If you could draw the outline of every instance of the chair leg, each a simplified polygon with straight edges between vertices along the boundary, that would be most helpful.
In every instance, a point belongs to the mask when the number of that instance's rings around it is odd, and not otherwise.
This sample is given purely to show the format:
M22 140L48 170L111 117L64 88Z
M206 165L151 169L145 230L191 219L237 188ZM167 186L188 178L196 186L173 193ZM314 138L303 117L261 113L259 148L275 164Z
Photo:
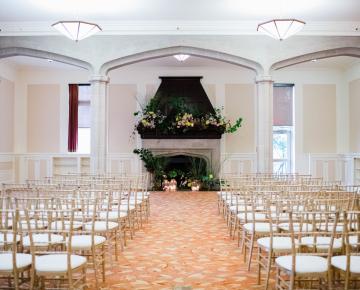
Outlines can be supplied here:
M266 271L267 271L266 275L265 286L265 290L267 290L269 286L269 282L270 276L271 268L273 253L271 250L269 252L267 264L267 268Z
M86 267L83 267L82 273L83 275L83 288L85 289L87 284L86 277Z
M261 261L262 263L261 258L261 249L262 248L258 247L258 260L257 275L257 284L260 285L261 283Z
M94 271L95 285L96 289L99 289L98 281L97 264L96 266L97 261L96 260L96 256L95 247L93 246L91 250L92 251L93 267Z
M105 281L105 249L104 244L101 249L102 252L101 256L102 262L101 260L102 264L102 279L104 283Z
M255 237L255 233L252 233L250 242L250 246L248 259L247 270L250 271L251 263L252 256L254 244Z
M115 251L114 249L115 255L115 261L118 261L118 232L119 231L115 230L114 235L115 235L114 240L114 245Z
M328 289L331 290L333 289L332 272L331 266L330 265L328 272L328 284L327 282L328 286Z

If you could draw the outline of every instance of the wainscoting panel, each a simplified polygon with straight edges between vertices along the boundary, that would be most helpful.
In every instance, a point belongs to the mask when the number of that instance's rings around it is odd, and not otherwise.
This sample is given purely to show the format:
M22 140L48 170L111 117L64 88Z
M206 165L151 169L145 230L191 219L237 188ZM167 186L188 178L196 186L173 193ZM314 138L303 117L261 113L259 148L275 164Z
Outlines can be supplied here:
M108 173L117 174L134 174L138 173L142 171L142 168L141 163L137 155L129 153L119 153L115 154L110 154L108 155L107 166L107 171Z
M4 153L0 155L0 183L24 182L28 179L38 179L55 174L78 173L90 173L90 155L78 154L6 154ZM340 181L344 184L349 184L360 183L360 154L308 154L308 172L298 172L304 174L311 174L317 177L321 177L326 181ZM235 153L233 154L221 154L221 174L231 174L252 173L256 172L256 153ZM109 154L107 162L107 172L115 174L134 174L145 171L137 155L130 153L124 153L122 154Z
M322 177L326 181L341 181L342 184L353 184L353 156L341 154L309 154L309 173L316 177Z
M0 154L0 184L3 183L13 183L15 180L15 160L13 155L11 154Z
M256 153L233 153L231 154L221 154L221 171L220 169L221 174L219 175L234 174L255 173L257 168L256 163Z

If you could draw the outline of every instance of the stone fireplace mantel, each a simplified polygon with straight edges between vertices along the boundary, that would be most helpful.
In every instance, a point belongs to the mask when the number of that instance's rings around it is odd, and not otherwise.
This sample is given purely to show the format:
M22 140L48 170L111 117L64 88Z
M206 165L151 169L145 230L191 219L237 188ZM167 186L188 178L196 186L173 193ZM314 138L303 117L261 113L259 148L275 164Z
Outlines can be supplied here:
M153 152L154 155L168 156L183 155L187 155L197 157L201 157L205 159L212 170L217 177L220 170L220 139L142 139L142 147L149 149Z

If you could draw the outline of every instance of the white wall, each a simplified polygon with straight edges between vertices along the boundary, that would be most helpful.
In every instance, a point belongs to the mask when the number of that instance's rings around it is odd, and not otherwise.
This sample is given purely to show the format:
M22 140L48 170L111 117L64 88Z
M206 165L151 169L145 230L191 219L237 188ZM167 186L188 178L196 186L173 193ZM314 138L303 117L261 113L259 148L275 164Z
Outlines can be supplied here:
M348 176L352 174L351 165L343 163L342 155L350 154L350 120L349 116L351 105L349 101L349 82L360 79L360 65L357 64L346 70L325 68L321 69L300 69L295 66L274 72L273 79L279 83L295 83L295 147L296 171L302 173L311 173L324 176L330 179L343 179L346 167ZM224 107L224 112L239 105L239 116L244 118L244 108L249 115L244 120L244 125L240 130L239 139L234 141L227 138L222 138L221 145L222 158L230 158L229 168L252 170L250 163L253 162L255 154L256 118L249 124L245 123L250 119L252 113L255 118L256 111L251 101L255 93L252 89L254 85L255 74L248 70L233 66L223 67L149 67L137 65L116 69L110 72L109 98L115 98L117 105L121 103L117 97L125 92L120 88L132 88L125 93L130 102L127 111L139 109L140 105L135 98L143 105L155 92L160 83L159 76L203 76L202 83L211 101L215 107ZM44 154L67 154L68 83L87 83L89 79L89 72L84 70L57 70L26 68L17 69L0 61L0 77L13 80L15 88L14 99L14 140L13 151L17 154L27 154L28 142L27 135L29 106L28 101L28 88L32 85L48 87L55 84L60 88L59 99L59 129L57 133L60 141L58 153L44 149ZM307 110L304 106L304 89L306 85L334 86L335 102L336 113L334 119L333 134L336 138L333 153L326 150L304 150L304 136L308 136L304 130L304 120ZM128 159L130 163L125 165L126 168L134 168L134 161L131 152L133 147L141 147L140 137L128 142L134 123L134 118L130 114L125 118L121 117L125 140L118 141L120 134L115 138L111 150L110 158ZM114 129L118 120L111 117L119 113L115 109L114 113L109 111L108 125ZM239 91L241 100L238 104L235 96L229 97L240 88L244 88ZM115 85L120 86L116 91L110 88ZM247 104L247 108L241 107L243 100ZM12 157L7 156L4 162L9 162ZM236 116L236 109L230 114ZM107 137L113 138L112 133ZM242 143L237 146L236 141ZM24 174L19 171L18 175ZM360 152L351 152L357 154Z
M68 83L88 83L89 75L87 71L75 69L76 70L50 69L28 68L20 68L18 71L18 77L16 83L16 96L15 117L16 121L15 126L15 153L26 153L28 144L27 139L28 134L27 130L28 126L28 110L30 106L28 103L28 97L29 89L32 85L36 85L40 90L43 85L43 88L48 88L50 84L54 90L54 94L59 95L59 115L53 117L55 119L43 120L50 123L58 119L60 125L56 134L59 136L60 144L58 144L59 150L58 152L51 152L51 150L46 150L50 153L67 153L68 112ZM48 90L49 97L51 97L51 91ZM54 98L53 102L57 102L57 98ZM43 109L37 106L37 109L41 110ZM37 112L33 112L35 115Z

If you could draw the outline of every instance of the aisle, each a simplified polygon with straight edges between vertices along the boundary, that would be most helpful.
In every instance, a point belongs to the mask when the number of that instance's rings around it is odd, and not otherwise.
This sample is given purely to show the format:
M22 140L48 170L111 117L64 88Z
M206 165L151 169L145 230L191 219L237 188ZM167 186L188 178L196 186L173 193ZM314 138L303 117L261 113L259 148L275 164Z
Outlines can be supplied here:
M179 287L192 286L184 289L252 289L256 275L255 271L247 272L244 266L236 241L229 239L224 220L217 212L217 198L215 192L178 192L172 193L159 192L151 194L151 214L150 221L141 231L137 231L135 239L130 241L118 263L117 267L111 269L107 276L107 289L172 289L177 286Z

